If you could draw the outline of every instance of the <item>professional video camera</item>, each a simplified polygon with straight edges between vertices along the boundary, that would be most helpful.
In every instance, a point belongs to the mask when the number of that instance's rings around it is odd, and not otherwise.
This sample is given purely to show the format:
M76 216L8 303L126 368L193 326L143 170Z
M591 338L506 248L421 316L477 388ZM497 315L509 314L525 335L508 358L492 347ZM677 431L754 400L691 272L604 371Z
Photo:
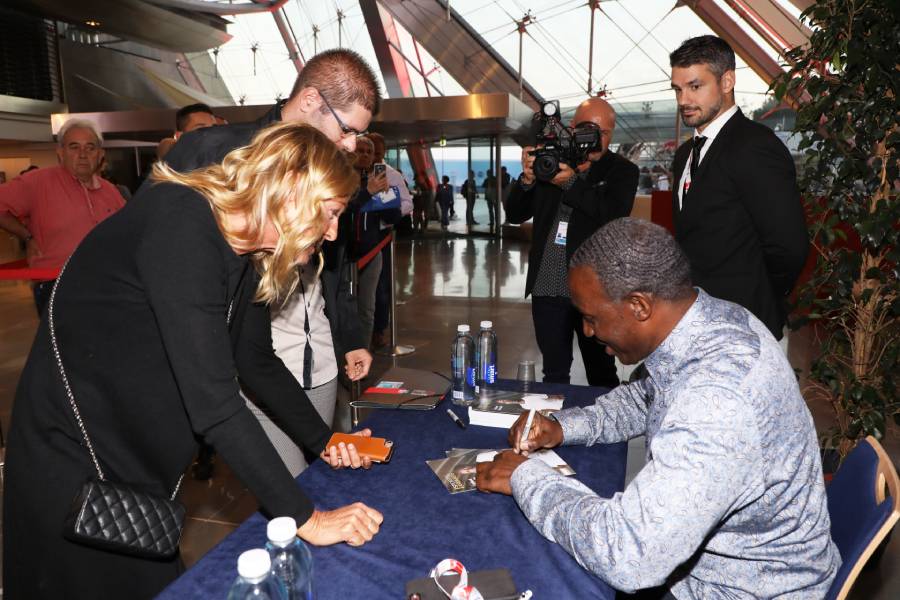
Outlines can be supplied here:
M592 124L575 127L567 127L561 121L559 100L552 100L543 103L540 110L534 114L532 121L532 131L537 149L530 153L535 157L533 168L536 179L549 182L560 171L559 164L564 163L574 168L587 159L587 154L600 146L600 130Z

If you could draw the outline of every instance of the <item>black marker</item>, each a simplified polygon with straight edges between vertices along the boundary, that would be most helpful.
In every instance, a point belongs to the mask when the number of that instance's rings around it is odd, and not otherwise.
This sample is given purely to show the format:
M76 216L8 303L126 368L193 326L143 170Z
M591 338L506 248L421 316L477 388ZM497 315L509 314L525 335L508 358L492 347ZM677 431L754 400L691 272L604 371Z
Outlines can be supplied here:
M450 417L461 429L465 429L466 425L452 410L448 408L447 413Z

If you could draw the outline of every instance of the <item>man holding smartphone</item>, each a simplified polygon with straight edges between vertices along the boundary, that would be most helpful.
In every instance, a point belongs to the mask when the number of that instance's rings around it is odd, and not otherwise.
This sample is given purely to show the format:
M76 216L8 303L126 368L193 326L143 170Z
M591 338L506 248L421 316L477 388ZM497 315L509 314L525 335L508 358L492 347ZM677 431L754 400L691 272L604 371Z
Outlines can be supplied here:
M390 197L386 194L390 190L386 165L382 163L374 163L375 147L368 135L357 139L355 167L360 174L360 189L352 200L343 218L352 238L350 249L351 258L357 263L358 275L357 301L364 343L370 344L374 330L377 286L382 272L383 258L382 250L389 242L390 227L402 218L399 196Z

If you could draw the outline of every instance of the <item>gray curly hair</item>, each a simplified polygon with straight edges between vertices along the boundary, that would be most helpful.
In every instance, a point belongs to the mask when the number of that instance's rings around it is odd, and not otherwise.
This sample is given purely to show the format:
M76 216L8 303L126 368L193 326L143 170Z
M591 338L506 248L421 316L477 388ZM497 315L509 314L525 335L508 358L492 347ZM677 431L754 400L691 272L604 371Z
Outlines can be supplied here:
M73 118L67 120L60 128L57 134L57 142L61 148L64 144L64 139L66 134L73 129L86 129L91 131L97 139L98 146L102 146L104 142L102 133L96 123L92 120L81 118Z
M570 261L570 268L583 266L591 269L597 275L607 294L614 301L620 301L631 292L644 292L665 300L676 300L688 297L693 291L688 259L671 234L663 227L642 219L627 217L614 220L601 228L580 246Z

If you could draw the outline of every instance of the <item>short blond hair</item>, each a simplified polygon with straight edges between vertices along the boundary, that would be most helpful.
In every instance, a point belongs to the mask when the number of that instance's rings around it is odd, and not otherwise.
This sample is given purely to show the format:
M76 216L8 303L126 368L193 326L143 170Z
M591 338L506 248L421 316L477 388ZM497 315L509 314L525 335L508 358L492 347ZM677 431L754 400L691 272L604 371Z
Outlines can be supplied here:
M192 188L208 200L222 234L233 247L257 247L261 244L267 219L271 221L280 235L274 252L254 251L252 259L261 277L255 300L264 303L283 302L296 288L298 280L296 258L303 252L317 245L326 233L330 217L324 205L325 200L347 201L359 186L359 179L345 153L314 127L302 124L282 122L260 130L249 145L230 151L222 162L187 173L176 172L164 163L155 163L152 175L153 180L172 182ZM244 214L248 226L240 231L229 229L226 216L230 214Z

